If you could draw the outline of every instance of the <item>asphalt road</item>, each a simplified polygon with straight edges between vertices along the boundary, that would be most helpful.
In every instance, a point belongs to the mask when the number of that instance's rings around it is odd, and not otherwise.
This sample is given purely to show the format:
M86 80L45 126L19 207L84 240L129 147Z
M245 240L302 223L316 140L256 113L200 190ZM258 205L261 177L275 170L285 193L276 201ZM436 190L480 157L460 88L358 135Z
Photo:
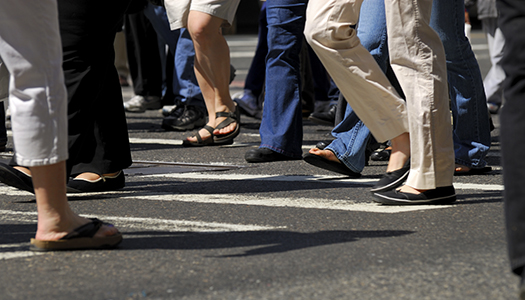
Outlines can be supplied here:
M103 251L79 251L36 254L28 251L28 244L36 229L36 213L33 195L0 185L0 299L515 299L518 280L509 271L503 223L502 180L497 128L492 133L493 143L487 159L494 171L484 176L464 176L455 178L458 200L454 205L438 206L394 207L373 204L369 189L385 170L386 163L374 162L364 170L362 178L353 180L313 167L302 161L248 164L243 159L245 151L259 146L260 138L258 132L259 120L243 116L241 134L233 146L184 149L181 144L188 132L165 132L160 126L162 118L159 111L149 111L143 114L127 114L134 164L126 173L127 187L119 192L70 195L71 207L82 215L98 217L119 227L126 237L119 249ZM241 90L256 43L256 36L228 36L237 77L232 84L232 93ZM303 148L305 152L318 141L327 138L331 127L317 125L305 120ZM490 66L485 40L480 32L473 31L473 46L484 75ZM132 91L127 88L122 90L126 98L131 97ZM4 160L10 158L8 152L1 155ZM498 116L493 117L498 128Z

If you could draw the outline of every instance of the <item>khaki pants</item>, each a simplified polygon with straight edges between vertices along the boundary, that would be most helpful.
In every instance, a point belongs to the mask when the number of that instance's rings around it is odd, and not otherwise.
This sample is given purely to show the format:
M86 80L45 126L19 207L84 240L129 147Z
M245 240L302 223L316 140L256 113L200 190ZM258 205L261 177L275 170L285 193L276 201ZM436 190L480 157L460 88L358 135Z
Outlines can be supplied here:
M409 132L411 141L411 169L407 184L418 189L432 189L437 187L453 185L454 159L451 120L449 108L445 59L444 50L438 35L430 28L429 24L432 0L385 0L391 65L402 87L407 99L406 104L397 94L370 54L360 43L355 30L349 26L357 24L362 0L309 0L307 11L306 38L319 57L349 103L378 141L384 141L395 137L404 132Z

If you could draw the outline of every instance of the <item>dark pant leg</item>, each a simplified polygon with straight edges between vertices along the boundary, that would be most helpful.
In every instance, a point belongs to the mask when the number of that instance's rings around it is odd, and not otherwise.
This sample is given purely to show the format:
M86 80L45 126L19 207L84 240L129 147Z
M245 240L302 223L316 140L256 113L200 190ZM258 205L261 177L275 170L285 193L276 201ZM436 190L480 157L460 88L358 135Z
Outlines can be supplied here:
M114 66L114 52L113 43L115 34L130 0L124 0L104 1L100 0L58 0L60 29L63 48L63 67L68 95L68 104L69 158L67 162L69 174L75 175L84 172L93 172L99 174L114 172L127 168L131 163L131 157L127 127L123 105L123 100L117 72Z
M505 51L502 64L507 76L504 86L506 103L501 112L501 143L502 147L504 183L505 189L504 194L508 244L509 256L512 270L519 275L525 265L525 186L523 182L525 175L525 161L521 155L521 151L525 146L523 137L525 136L525 37L522 32L525 27L525 2L521 0L500 0L498 4L500 15L500 27L506 39Z
M245 89L251 90L255 97L257 97L262 93L265 79L266 57L268 50L267 37L268 33L266 13L266 2L264 2L261 8L261 11L259 17L258 42L255 54L253 58L247 75L245 81Z
M126 45L129 67L135 94L145 96L161 96L162 88L162 66L159 51L157 35L155 30L151 23L145 16L143 11L126 15L124 19L124 28L126 39Z
M4 107L4 101L0 102L0 149L6 146L8 140L7 136L6 121L5 122L6 117Z

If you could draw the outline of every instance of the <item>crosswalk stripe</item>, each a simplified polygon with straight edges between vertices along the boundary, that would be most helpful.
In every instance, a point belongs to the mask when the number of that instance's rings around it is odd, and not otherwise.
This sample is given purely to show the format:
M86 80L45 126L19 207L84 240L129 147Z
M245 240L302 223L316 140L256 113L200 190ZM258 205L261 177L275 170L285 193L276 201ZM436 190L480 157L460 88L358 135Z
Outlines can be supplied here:
M222 232L245 231L255 231L272 230L285 227L268 226L247 224L237 224L213 222L194 221L182 220L176 220L153 218L129 217L123 217L103 215L90 215L82 214L82 216L89 218L98 218L106 222L112 223L116 226L121 227L148 230L153 230L173 232ZM37 212L25 212L5 210L0 210L0 220L5 221L36 222Z
M356 203L350 200L332 199L287 198L269 198L253 196L226 194L186 194L176 195L172 194L158 195L146 195L142 194L123 197L124 198L137 199L153 201L169 201L197 203L229 205L249 205L254 206L277 207L299 208L327 210L338 210L358 212L387 213L399 213L424 210L446 208L452 207L449 205L429 205L407 206L386 206L374 203Z
M201 233L222 232L266 231L287 228L282 226L267 226L244 224L232 224L226 223L162 219L152 218L122 217L102 215L82 215L85 217L91 218L96 217L113 224L122 230L125 238L132 238L139 235L126 234L123 228L150 231L177 232L197 232ZM25 250L29 247L29 243L19 243L17 244L8 244L0 245L0 260L28 257L43 254ZM5 210L0 210L0 221L10 221L36 223L37 212L25 212ZM146 235L140 235L140 238L149 237ZM159 234L154 236L158 238Z
M235 174L198 173L170 173L168 174L157 174L145 175L145 177L162 177L182 179L209 180L247 180L270 181L276 181L283 182L287 181L298 182L312 182L340 184L345 183L356 185L373 186L379 179L373 179L363 178L353 179L343 176L307 175L257 175ZM471 189L489 191L502 191L504 185L490 184L453 183L456 189Z

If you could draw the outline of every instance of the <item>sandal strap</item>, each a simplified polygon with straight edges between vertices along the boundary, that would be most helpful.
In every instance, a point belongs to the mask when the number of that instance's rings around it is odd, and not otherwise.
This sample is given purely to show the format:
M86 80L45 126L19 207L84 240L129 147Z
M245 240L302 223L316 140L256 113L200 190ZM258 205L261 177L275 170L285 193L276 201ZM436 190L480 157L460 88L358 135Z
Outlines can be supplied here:
M213 140L213 131L216 129L208 125L206 125L202 128L208 131L211 135L211 139ZM201 136L198 131L197 131L195 135L199 143L202 143L203 141L202 137Z
M236 119L236 115L235 112L216 112L216 118L224 117L228 117L231 118Z

